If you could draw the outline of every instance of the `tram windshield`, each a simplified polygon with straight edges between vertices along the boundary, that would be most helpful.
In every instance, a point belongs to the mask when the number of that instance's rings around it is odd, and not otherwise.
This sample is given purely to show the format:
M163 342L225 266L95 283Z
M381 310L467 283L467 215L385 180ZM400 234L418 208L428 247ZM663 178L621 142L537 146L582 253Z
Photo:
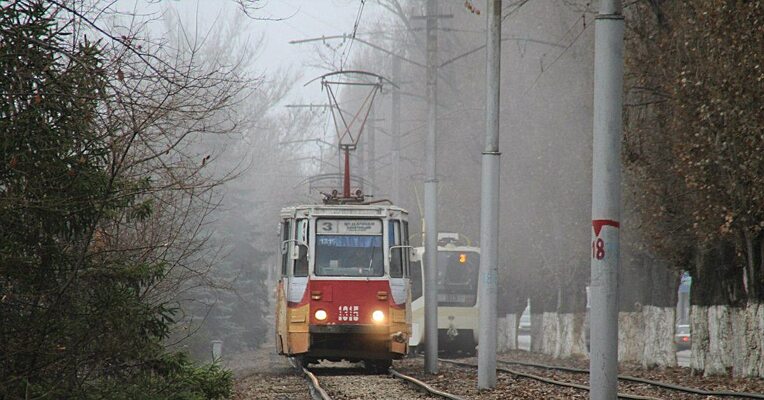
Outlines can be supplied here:
M384 275L384 258L381 235L327 235L317 234L315 253L316 255L315 274L319 276L366 277L379 277Z
M438 251L438 304L442 306L474 306L477 298L477 286L479 270L479 254L474 252L446 251Z

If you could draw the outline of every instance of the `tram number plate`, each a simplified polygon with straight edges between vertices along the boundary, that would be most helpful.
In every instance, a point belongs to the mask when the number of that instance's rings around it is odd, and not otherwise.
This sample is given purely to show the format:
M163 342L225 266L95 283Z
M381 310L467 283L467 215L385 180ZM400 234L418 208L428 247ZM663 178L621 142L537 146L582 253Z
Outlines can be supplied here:
M338 307L338 321L359 321L359 306L356 305L352 306L342 305Z
M441 302L464 303L470 301L472 296L456 294L438 294L438 301Z

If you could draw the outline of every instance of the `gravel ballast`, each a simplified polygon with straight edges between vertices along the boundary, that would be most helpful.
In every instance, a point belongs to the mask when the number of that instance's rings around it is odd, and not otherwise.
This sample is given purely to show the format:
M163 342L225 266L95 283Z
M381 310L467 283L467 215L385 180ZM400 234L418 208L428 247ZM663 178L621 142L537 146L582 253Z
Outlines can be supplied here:
M502 372L497 372L497 384L494 389L481 391L477 390L477 369L457 366L443 362L439 363L439 373L435 375L424 374L423 357L395 361L393 366L398 372L412 376L440 390L468 399L588 399L588 390L558 386ZM412 385L387 375L369 375L358 365L346 363L324 363L310 367L329 394L336 400L363 399L436 399L440 398L416 389ZM285 358L269 356L265 357L259 356L258 362L238 371L234 400L264 399L271 400L280 399L310 399L306 379L293 370ZM764 393L764 379L735 379L730 376L708 377L693 374L686 368L645 369L633 364L623 364L619 366L620 374L711 391L728 391L758 393ZM619 381L619 392L664 399L694 400L699 399L731 399L734 397L718 397L684 393L647 384ZM498 361L517 361L584 369L588 369L588 360L583 358L575 359L557 360L547 356L521 351L499 354ZM500 367L566 382L588 385L588 374L548 370L532 367L499 363ZM460 362L476 364L477 358L459 358Z

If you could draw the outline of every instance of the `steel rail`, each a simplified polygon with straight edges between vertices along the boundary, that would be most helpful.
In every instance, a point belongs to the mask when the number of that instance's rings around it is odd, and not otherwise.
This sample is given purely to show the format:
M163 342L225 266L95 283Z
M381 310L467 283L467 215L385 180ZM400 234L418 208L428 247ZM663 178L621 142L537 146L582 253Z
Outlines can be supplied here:
M558 386L575 388L582 390L591 391L590 387L585 385L568 382L558 381L548 378L536 375L513 370L507 368L497 367L497 371L508 373L517 376L523 377ZM661 400L661 399L653 397L622 393L617 393L618 398L634 400ZM444 359L440 359L440 361L464 367L477 368L477 365L450 360Z
M707 396L734 397L760 399L764 399L764 394L742 392L724 391L710 391L698 388L684 386L625 375L618 375L618 379L621 380L652 385L682 392ZM589 373L589 370L583 369L548 365L537 363L514 361L499 361L499 363L506 364L533 367L551 370L556 370L577 373Z
M302 364L301 362L293 357L288 357L289 361L292 365L297 371L302 373L307 379L309 383L310 390L310 394L313 400L332 400L332 398L320 385L316 376L306 368Z
M432 387L426 383L410 376L401 373L397 371L390 367L389 372L392 376L406 381L412 383L417 386L425 390L431 394L447 399L452 400L465 400L464 398L438 390Z

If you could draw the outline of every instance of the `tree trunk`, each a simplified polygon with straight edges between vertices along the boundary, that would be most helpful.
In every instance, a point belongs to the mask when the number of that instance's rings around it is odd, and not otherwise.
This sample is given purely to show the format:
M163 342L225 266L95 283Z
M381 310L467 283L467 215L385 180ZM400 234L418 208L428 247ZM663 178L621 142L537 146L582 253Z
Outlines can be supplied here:
M640 362L644 351L644 343L643 339L644 325L642 310L645 299L648 275L643 272L643 254L633 254L629 257L625 255L618 278L619 289L618 294L619 313L618 348L618 361L625 361Z
M586 295L585 286L580 282L575 279L571 279L563 284L558 296L557 317L557 344L553 356L559 358L564 358L576 355L587 356L585 329L584 325L586 309Z
M764 307L761 303L750 302L743 308L732 308L731 313L732 339L732 359L733 375L736 377L743 377L760 376L762 373L760 364L762 363L761 356L761 346L763 338L761 332Z
M678 272L643 252L628 254L623 265L619 279L619 361L639 362L645 367L663 367L676 365L676 360L673 342L675 329L675 313L679 276Z
M641 361L644 367L672 367L677 365L674 344L676 308L678 297L678 289L680 278L678 271L652 258L645 257L644 271L649 274L648 289L646 296L646 304L642 309L644 325L644 333L643 337L644 345Z
M761 302L762 298L762 292L764 292L762 277L764 274L764 246L762 242L764 241L764 232L754 234L748 231L744 231L742 235L745 246L746 266L744 278L744 286L748 299L757 302Z
M569 357L573 355L586 355L585 333L584 328L585 312L585 293L583 285L577 288L572 284L558 290L555 299L545 299L542 307L544 311L537 318L541 325L539 334L540 346L533 346L536 337L532 337L532 350L558 358ZM536 322L532 312L532 335L533 333L533 326ZM553 302L557 305L552 307Z
M527 283L523 283L523 275L513 269L507 274L503 275L500 281L501 288L504 288L501 293L507 293L498 304L498 314L506 316L505 321L498 321L500 338L497 344L499 352L518 349L518 329L519 317L523 312L528 303L527 290ZM510 279L510 277L520 277L517 279Z
M676 356L674 345L675 319L675 307L668 307L650 306L643 306L644 338L643 343L642 366L646 368L657 367L672 367L677 365Z
M619 312L619 323L618 338L619 342L618 349L618 358L619 362L626 361L637 362L641 362L641 357L644 352L644 343L642 336L644 329L644 324L643 315L641 311L635 311Z
M692 354L690 367L694 370L702 371L705 376L725 374L728 368L742 372L741 350L735 350L735 329L739 329L735 323L741 321L740 309L744 304L743 268L736 266L735 248L728 242L718 242L712 247L700 250L697 254L695 266L692 276L691 302L692 306L691 316ZM742 341L738 336L738 342Z
M546 354L551 354L548 350L550 346L554 346L554 335L550 335L549 330L551 328L555 334L557 329L556 324L547 314L554 313L556 308L557 298L556 292L549 293L548 289L545 291L539 290L532 294L530 299L531 319L531 351Z
M531 313L531 325L530 334L531 338L530 345L530 351L536 353L542 353L543 319L543 313L533 313L533 310ZM531 310L533 307L531 304Z
M507 330L506 316L502 317L497 317L497 342L496 340L497 347L497 352L499 353L507 351L508 344L507 343L508 339Z
M499 327L499 338L497 347L499 352L504 352L517 349L517 332L518 322L516 314L506 314L505 317L499 319L498 323Z
M584 327L585 313L565 313L560 315L560 344L559 353L555 355L556 357L565 358L577 355L587 356L586 340Z
M742 236L745 244L746 267L743 281L747 299L746 307L733 312L732 323L735 328L733 332L733 375L737 377L764 376L764 356L761 351L764 347L764 299L764 291L762 279L764 275L764 231L757 234L745 231Z
M545 311L542 315L542 343L540 352L547 355L553 355L558 352L559 325L556 312L552 311Z

